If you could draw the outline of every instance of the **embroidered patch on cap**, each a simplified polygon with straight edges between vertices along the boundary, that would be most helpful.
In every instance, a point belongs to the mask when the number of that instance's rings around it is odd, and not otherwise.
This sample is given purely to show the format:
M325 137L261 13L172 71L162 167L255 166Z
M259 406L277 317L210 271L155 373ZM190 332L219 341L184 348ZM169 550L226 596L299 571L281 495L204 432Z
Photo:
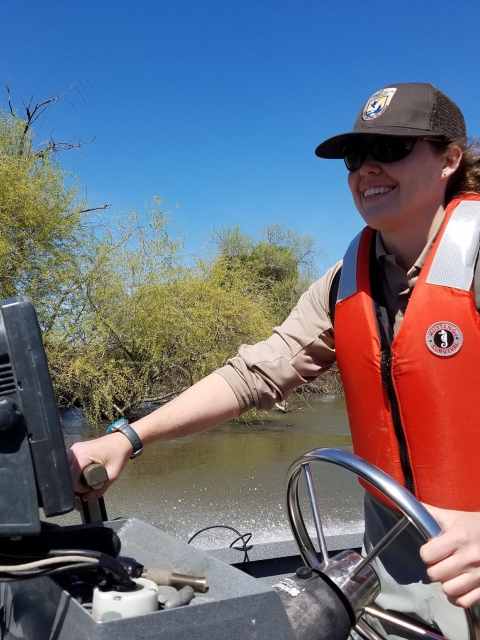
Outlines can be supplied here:
M362 115L362 120L371 120L377 118L385 112L389 105L396 90L396 88L385 88L375 93L367 102L364 108Z
M463 336L461 331L455 324L448 322L439 322L430 326L426 334L426 343L429 349L435 354L441 356L449 356L453 355L459 351L463 343Z

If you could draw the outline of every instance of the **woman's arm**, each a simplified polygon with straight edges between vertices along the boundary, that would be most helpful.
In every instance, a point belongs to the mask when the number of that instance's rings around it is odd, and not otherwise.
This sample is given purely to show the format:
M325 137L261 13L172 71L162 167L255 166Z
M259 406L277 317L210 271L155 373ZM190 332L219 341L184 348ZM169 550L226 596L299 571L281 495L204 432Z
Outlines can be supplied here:
M153 442L174 439L212 429L254 407L265 410L282 400L297 386L312 381L331 366L335 360L333 341L333 331L329 314L329 292L331 281L340 267L340 262L331 269L305 293L284 323L266 340L253 345L242 345L238 355L230 360L228 365L211 374L162 407L132 424L145 446ZM99 439L75 444L69 452L70 467L75 490L89 499L100 497L117 478L127 463L132 451L129 440L121 433L115 432ZM107 469L109 480L100 490L88 490L80 482L82 470L91 463L102 463Z
M172 401L132 424L132 426L141 439L144 446L159 441L170 440L202 432L215 427L239 415L239 405L232 388L220 375L213 373L198 382ZM129 441L122 433L114 432L98 439L74 444L68 454L74 490L85 495L85 499L99 498L117 478L127 463L132 452L132 447ZM80 481L82 470L92 463L100 463L106 467L109 479L100 490L87 489Z

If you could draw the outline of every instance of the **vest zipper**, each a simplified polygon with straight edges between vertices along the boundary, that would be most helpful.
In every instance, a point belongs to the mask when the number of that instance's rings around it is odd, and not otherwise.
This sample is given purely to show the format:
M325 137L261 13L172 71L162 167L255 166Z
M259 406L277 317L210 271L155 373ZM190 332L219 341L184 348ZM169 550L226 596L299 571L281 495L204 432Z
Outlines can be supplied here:
M415 488L412 469L409 457L405 434L402 423L398 400L393 383L392 372L392 358L390 346L382 345L381 360L381 367L382 383L387 392L391 409L392 419L397 440L399 447L401 465L404 477L404 483L406 488L415 496Z
M381 374L382 384L386 391L389 401L393 425L399 449L400 461L404 479L404 485L412 494L416 496L413 472L408 453L405 433L401 418L399 404L392 377L392 358L391 345L394 339L393 330L393 325L388 315L382 284L382 272L378 263L375 250L376 242L374 233L370 249L369 264L370 283L373 309L380 342L381 364Z

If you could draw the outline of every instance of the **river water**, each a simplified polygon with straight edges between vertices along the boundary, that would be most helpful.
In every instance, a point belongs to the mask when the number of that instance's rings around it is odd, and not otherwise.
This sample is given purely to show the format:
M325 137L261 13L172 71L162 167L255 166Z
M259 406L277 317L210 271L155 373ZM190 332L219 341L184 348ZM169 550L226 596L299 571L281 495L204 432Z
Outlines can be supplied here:
M287 414L272 412L265 423L248 425L230 422L212 431L183 439L151 446L138 458L130 462L120 479L113 485L106 496L107 511L110 519L122 516L139 518L185 540L202 528L214 525L229 525L244 533L253 533L252 543L270 542L291 539L285 508L285 475L290 464L301 454L318 447L335 447L351 450L351 440L344 400L317 396L301 409ZM357 532L363 527L362 490L353 475L332 465L318 464L312 466L319 505L327 534ZM62 415L67 447L79 440L86 440L102 434L86 426L80 413L70 410ZM228 546L232 540L232 532L214 528L196 537L196 546L207 548ZM78 522L79 515L69 514L61 519L62 524ZM307 521L313 532L309 509Z

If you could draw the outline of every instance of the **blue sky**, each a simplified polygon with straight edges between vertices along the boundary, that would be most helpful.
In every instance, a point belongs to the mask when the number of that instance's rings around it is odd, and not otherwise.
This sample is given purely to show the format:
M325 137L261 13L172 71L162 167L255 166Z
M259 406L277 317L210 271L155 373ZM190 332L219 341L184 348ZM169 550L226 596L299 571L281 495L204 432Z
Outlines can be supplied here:
M328 136L350 130L360 106L380 87L396 82L432 82L455 100L464 111L470 136L480 136L480 67L477 56L480 3L463 0L350 1L264 0L140 0L25 1L1 0L0 84L8 83L17 108L33 94L40 101L78 81L82 96L72 90L68 100L50 110L41 124L39 137L96 139L82 153L71 151L60 156L62 165L76 175L92 206L108 203L124 211L130 205L140 210L154 194L164 198L167 210L179 205L173 217L185 226L187 251L204 251L212 227L240 225L246 233L256 234L262 226L279 221L301 234L309 232L326 253L318 262L322 271L341 258L349 242L362 226L346 187L346 171L341 161L318 160L313 153L317 144ZM6 107L6 94L0 86L0 104Z

